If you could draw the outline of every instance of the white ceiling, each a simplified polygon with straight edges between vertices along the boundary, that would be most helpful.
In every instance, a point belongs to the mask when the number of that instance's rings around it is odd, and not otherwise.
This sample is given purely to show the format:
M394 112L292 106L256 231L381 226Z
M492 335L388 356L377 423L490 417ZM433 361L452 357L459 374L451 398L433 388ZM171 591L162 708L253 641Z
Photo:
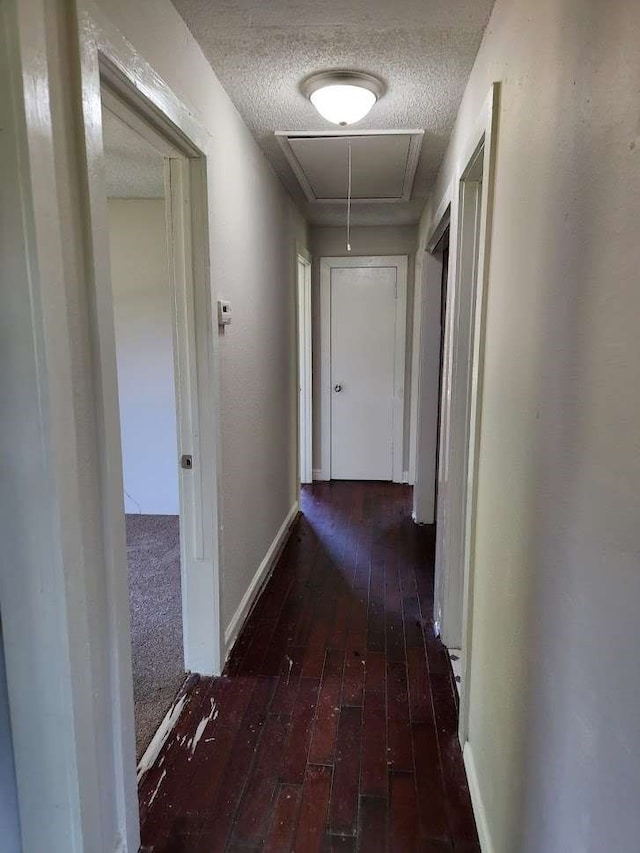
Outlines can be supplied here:
M162 198L164 194L164 171L163 158L147 141L117 118L109 109L103 109L103 134L107 191L108 198Z
M313 224L342 224L345 206L308 202L273 132L278 131L327 131L335 128L321 118L299 90L300 82L311 73L332 68L348 68L372 73L382 78L388 90L364 120L353 127L357 129L423 129L425 133L411 201L382 204L359 204L354 207L354 223L363 225L416 223L441 162L457 111L494 0L173 0L270 162Z

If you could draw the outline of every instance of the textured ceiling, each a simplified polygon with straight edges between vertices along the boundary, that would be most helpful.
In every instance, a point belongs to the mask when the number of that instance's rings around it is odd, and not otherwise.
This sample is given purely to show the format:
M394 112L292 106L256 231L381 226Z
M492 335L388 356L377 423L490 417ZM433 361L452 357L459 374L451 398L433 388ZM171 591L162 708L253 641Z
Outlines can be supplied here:
M365 225L414 223L419 217L447 145L459 103L493 5L494 0L173 0L270 162L313 224L340 224L344 218L343 205L308 204L273 132L277 130L329 130L335 127L322 119L299 91L300 81L311 73L332 68L349 68L373 73L383 79L388 91L363 121L352 127L359 129L425 129L425 134L411 202L354 206L354 222Z
M122 122L107 109L103 109L103 132L107 194L108 198L162 198L164 194L164 169L162 156L141 136Z

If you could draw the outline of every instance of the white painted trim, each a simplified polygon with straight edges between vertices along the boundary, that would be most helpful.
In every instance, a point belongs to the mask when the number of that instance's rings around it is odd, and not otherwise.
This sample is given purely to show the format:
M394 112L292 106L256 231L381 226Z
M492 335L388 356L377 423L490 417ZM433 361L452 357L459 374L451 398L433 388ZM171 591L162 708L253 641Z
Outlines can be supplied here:
M321 480L326 481L331 481L331 328L330 286L331 270L330 260L326 258L320 258L320 351L321 373L320 414Z
M450 223L452 200L455 190L455 182L451 180L436 208L431 227L427 235L424 248L419 246L416 253L414 295L412 349L411 398L409 450L409 468L410 482L415 483L419 481L418 459L421 430L420 423L420 374L424 361L423 345L423 329L425 322L425 311L438 311L440 306L433 304L432 295L434 291L431 280L427 276L425 253L433 253ZM414 495L414 516L424 516L423 524L435 522L434 510L416 508ZM435 482L434 480L432 500L435 509ZM437 285L441 292L441 281Z
M405 482L403 469L404 447L404 382L406 365L407 309L407 284L408 256L404 255L374 256L324 257L320 259L320 325L321 351L320 355L322 383L320 400L321 480L331 480L331 273L332 269L397 267L397 290L395 324L394 380L392 437L393 443L393 466L392 481L398 483Z
M462 621L463 653L463 667L460 704L459 735L463 743L467 741L469 733L470 687L472 663L474 569L479 449L482 411L482 378L484 367L484 352L491 237L496 160L498 110L500 93L500 83L494 83L486 99L477 127L477 143L464 170L472 163L481 140L484 145L480 224L478 238L479 245L474 315L472 374L469 426L469 452L467 472L464 542L464 580Z
M244 595L225 632L225 642L226 654L228 655L244 623L264 586L268 580L286 544L299 511L299 505L297 500L292 506L276 535Z
M335 130L321 131L301 131L297 130L281 131L274 131L276 137L309 137L313 138L317 137L364 136L391 135L424 134L424 130L414 128L404 129L381 129L377 130L361 129L338 130L337 127Z
M215 444L207 439L214 427L215 405L207 379L214 367L209 364L214 326L208 278L205 272L208 255L206 240L206 207L203 203L206 179L201 158L172 157L166 161L166 197L169 267L172 293L178 435L177 460L181 454L191 454L194 462L192 470L178 469L180 496L180 539L184 652L185 670L211 675L220 673L221 653L218 643L219 630L210 630L219 624L219 597L214 544L216 540L215 509Z
M414 285L413 308L412 316L413 320L411 340L412 352L411 379L410 417L409 436L409 475L411 482L415 484L417 473L417 451L419 431L418 417L419 399L420 352L422 329L423 275L423 253L419 246L415 256L414 271Z
M392 435L393 433L393 483L407 482L403 479L405 401L404 394L404 386L406 371L407 311L408 256L398 256L396 268L397 272L397 284L395 330L394 383L394 402Z
M402 199L407 201L411 200L416 174L422 148L424 132L412 133L408 155L402 194Z
M471 417L470 394L473 371L473 351L475 300L477 283L478 259L479 217L481 209L481 186L477 181L461 179L458 209L455 296L455 314L447 328L451 330L450 347L450 388L446 438L445 472L442 482L447 502L442 533L442 562L438 562L438 579L436 583L442 601L441 620L443 641L447 646L466 649L463 639L463 600L465 577L465 526Z
M402 474L402 484L411 484L411 482L410 475L408 470L404 470Z
M312 463L313 445L312 376L312 302L311 261L298 251L296 259L297 332L298 417L298 449L299 483L307 484L313 481Z
M89 0L83 0L90 10L83 10L81 24L85 39L91 34L85 31L93 26L93 35L89 43L93 49L97 49L101 81L123 101L145 116L149 124L159 132L166 142L170 142L176 150L188 156L198 156L211 147L212 138L204 123L157 74L145 59L126 40L97 6Z
M489 828L489 824L479 782L475 761L471 745L469 741L464 743L463 755L472 805L482 853L494 853L495 849Z
M422 259L422 275L423 283L421 304L416 308L421 327L419 353L417 357L418 383L418 397L416 419L416 470L413 503L414 516L421 524L434 524L435 514L437 464L436 456L438 441L439 388L441 367L440 359L442 332L441 325L443 262L442 255L425 252Z
M439 635L442 636L442 627L447 567L450 563L450 553L447 547L450 497L448 491L450 428L452 399L454 334L457 305L458 252L458 232L459 204L458 177L456 176L449 185L450 197L450 231L448 283L445 311L445 325L441 332L444 337L442 355L440 400L439 453L437 461L438 479L437 483L438 499L435 509L436 537L434 583L434 621L438 626ZM461 645L460 637L452 645Z
M290 144L290 138L312 138L321 137L325 138L367 136L401 135L410 137L409 147L404 176L402 193L399 197L383 198L376 197L351 199L353 204L391 204L410 200L423 141L424 130L406 130L347 131L323 132L275 131L275 136L308 201L317 204L334 204L344 202L344 197L338 198L321 198L317 197L311 185L303 168Z
M296 240L296 254L301 257L311 265L313 259L311 254L307 248L303 244Z
M326 481L327 478L324 475L324 473L322 469L313 469L313 480L316 481Z

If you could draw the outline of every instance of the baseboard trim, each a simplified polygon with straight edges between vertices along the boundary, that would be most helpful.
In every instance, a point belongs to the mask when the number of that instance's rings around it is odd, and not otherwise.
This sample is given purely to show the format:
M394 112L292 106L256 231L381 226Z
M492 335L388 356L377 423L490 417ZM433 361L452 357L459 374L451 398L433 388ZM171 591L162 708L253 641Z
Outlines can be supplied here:
M325 475L323 469L313 469L312 476L314 481L326 481L331 479Z
M410 481L409 471L403 471L402 476L402 483L405 484L410 484L411 480Z
M299 505L297 500L291 508L258 568L251 582L229 624L225 632L225 647L227 656L232 647L262 588L271 574L290 535L291 529L297 517L299 510Z
M479 782L473 753L470 742L468 740L464 746L463 755L469 787L471 800L478 832L480 845L482 853L494 853L495 848L492 841L485 809L480 790Z

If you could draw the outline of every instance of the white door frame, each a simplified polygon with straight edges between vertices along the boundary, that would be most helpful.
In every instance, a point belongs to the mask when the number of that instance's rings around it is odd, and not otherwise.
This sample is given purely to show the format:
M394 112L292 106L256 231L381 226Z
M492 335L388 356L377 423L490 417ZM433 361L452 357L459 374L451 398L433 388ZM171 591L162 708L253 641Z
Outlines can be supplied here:
M307 251L299 247L297 251L298 350L298 381L299 395L298 418L298 444L299 484L313 483L312 446L312 322L311 257Z
M458 226L459 204L458 182L455 178L448 187L438 212L449 210L449 262L447 296L445 311L445 327L442 331L444 338L442 350L442 378L439 402L440 422L438 427L438 411L433 412L434 422L439 432L439 457L437 461L437 486L438 502L433 504L436 527L436 543L434 589L434 628L449 648L460 648L461 640L454 632L446 633L450 622L443 614L462 613L461 595L462 587L456 585L455 581L462 577L461 572L453 577L444 570L455 562L443 543L448 542L449 526L454 515L453 497L449 488L453 379L454 361L453 357L456 338L456 318L459 290L457 285L459 230ZM430 267L435 275L439 276L439 286L441 289L442 262L437 262L434 251L440 238L441 226L447 214L443 213L427 243L427 250L434 262ZM434 481L434 499L436 485Z
M481 152L482 185L475 188L478 192L477 202L480 206L476 236L478 247L476 262L476 290L473 309L473 346L471 358L472 370L468 412L468 451L465 490L465 517L463 559L464 585L463 589L462 628L463 648L459 730L461 743L467 743L469 728L470 681L472 662L473 602L478 470L481 430L482 400L482 381L484 365L487 301L496 158L497 127L500 85L494 82L476 125L476 140L470 139L462 159L463 165L461 183L476 183L471 171L475 168L476 152Z
M209 136L188 108L161 83L151 68L145 68L125 43L103 37L91 43L84 42L82 76L85 140L88 160L100 166L87 172L96 310L93 331L95 351L100 354L96 367L101 394L99 420L103 428L102 482L104 506L109 508L111 520L104 542L111 557L112 587L110 604L115 614L128 608L126 547L123 536L120 430L115 379L115 349L104 174L102 166L103 146L99 103L105 86L129 109L129 117L139 120L138 132L158 138L174 150L166 160L165 177L169 271L173 303L179 452L192 457L192 469L179 469L183 635L185 669L212 676L222 671L224 642L221 621L221 590L219 564L217 446L217 397L212 300L209 274L206 157ZM124 733L131 727L127 677L130 666L130 635L122 636L126 617L123 611L118 618L119 630L111 635L111 643L120 647L119 653L126 662L114 692L122 695Z
M442 348L442 366L440 362L441 344L444 334L441 324L443 257L436 249L450 223L451 211L450 198L448 192L434 216L435 226L431 232L424 251L418 251L414 308L414 356L412 364L412 406L410 480L414 483L413 500L413 520L421 524L431 524L435 523L436 474L437 470L436 455L438 445L440 373L445 373L446 352Z
M393 482L403 483L404 429L404 385L406 358L407 279L408 259L405 255L392 256L340 257L324 257L320 259L321 347L321 395L320 399L321 447L321 466L319 480L331 480L331 273L333 269L358 268L384 268L395 267L397 271L397 291L395 321L395 337L393 415L392 435L393 439Z
M107 89L111 91L110 108L121 100L121 118L131 123L159 149L166 147L165 182L170 279L173 303L179 453L193 456L192 470L179 469L181 521L181 561L185 669L204 674L220 674L224 646L220 616L220 598L217 472L217 392L213 314L209 275L206 155L209 136L186 106L163 85L151 69L141 67L140 57L134 57L127 45L102 38L91 54L85 45L83 84L86 146L89 158L102 164L102 128L94 118L95 100ZM96 289L100 288L105 303L99 323L111 325L113 315L106 224L105 189L103 168L89 169L89 194ZM106 472L120 459L118 412L111 397L114 389L100 376L110 401L104 407L105 429L112 458L104 461ZM111 374L115 355L112 345L112 329L107 329L102 347L101 374ZM120 514L119 486L105 477L106 499Z
M472 662L473 579L477 488L477 472L481 419L481 400L488 273L495 164L499 84L494 83L475 124L465 143L452 181L438 207L438 211L451 210L449 277L441 402L440 472L436 546L434 618L445 646L463 649L459 728L460 741L464 744L468 736L469 704L469 684ZM435 247L442 218L434 217L433 229L429 236L428 246Z
M196 580L202 573L200 563L205 562L205 541L208 535L204 519L208 512L204 471L209 463L206 445L203 452L201 436L206 434L206 425L201 423L211 402L207 384L202 382L203 366L198 344L205 355L210 349L211 320L206 278L193 267L193 249L202 239L193 223L194 216L192 198L199 190L197 181L192 178L190 160L198 160L193 151L181 150L144 120L144 114L134 109L117 95L118 88L126 97L126 86L107 64L101 69L103 105L148 142L165 160L165 210L174 364L177 439L176 462L178 469L183 648L185 670L211 674L218 669L212 661L220 652L210 646L211 633L206 627L214 616L203 609L201 596L204 591ZM194 464L191 469L179 467L181 454L191 455Z
M436 279L437 271L430 261L439 259L433 252L449 224L451 211L449 187L441 200L434 216L432 226L425 241L421 240L416 250L412 340L411 399L409 449L409 482L415 484L420 475L418 458L420 445L424 445L422 428L424 420L423 405L420 388L425 365L431 365L431 360L425 360L425 355L429 355L429 347L441 344L433 340L435 317L440 308L441 290ZM433 523L434 519L429 520L420 519L418 523ZM427 370L427 376L431 378L431 372ZM433 380L427 379L427 384Z

